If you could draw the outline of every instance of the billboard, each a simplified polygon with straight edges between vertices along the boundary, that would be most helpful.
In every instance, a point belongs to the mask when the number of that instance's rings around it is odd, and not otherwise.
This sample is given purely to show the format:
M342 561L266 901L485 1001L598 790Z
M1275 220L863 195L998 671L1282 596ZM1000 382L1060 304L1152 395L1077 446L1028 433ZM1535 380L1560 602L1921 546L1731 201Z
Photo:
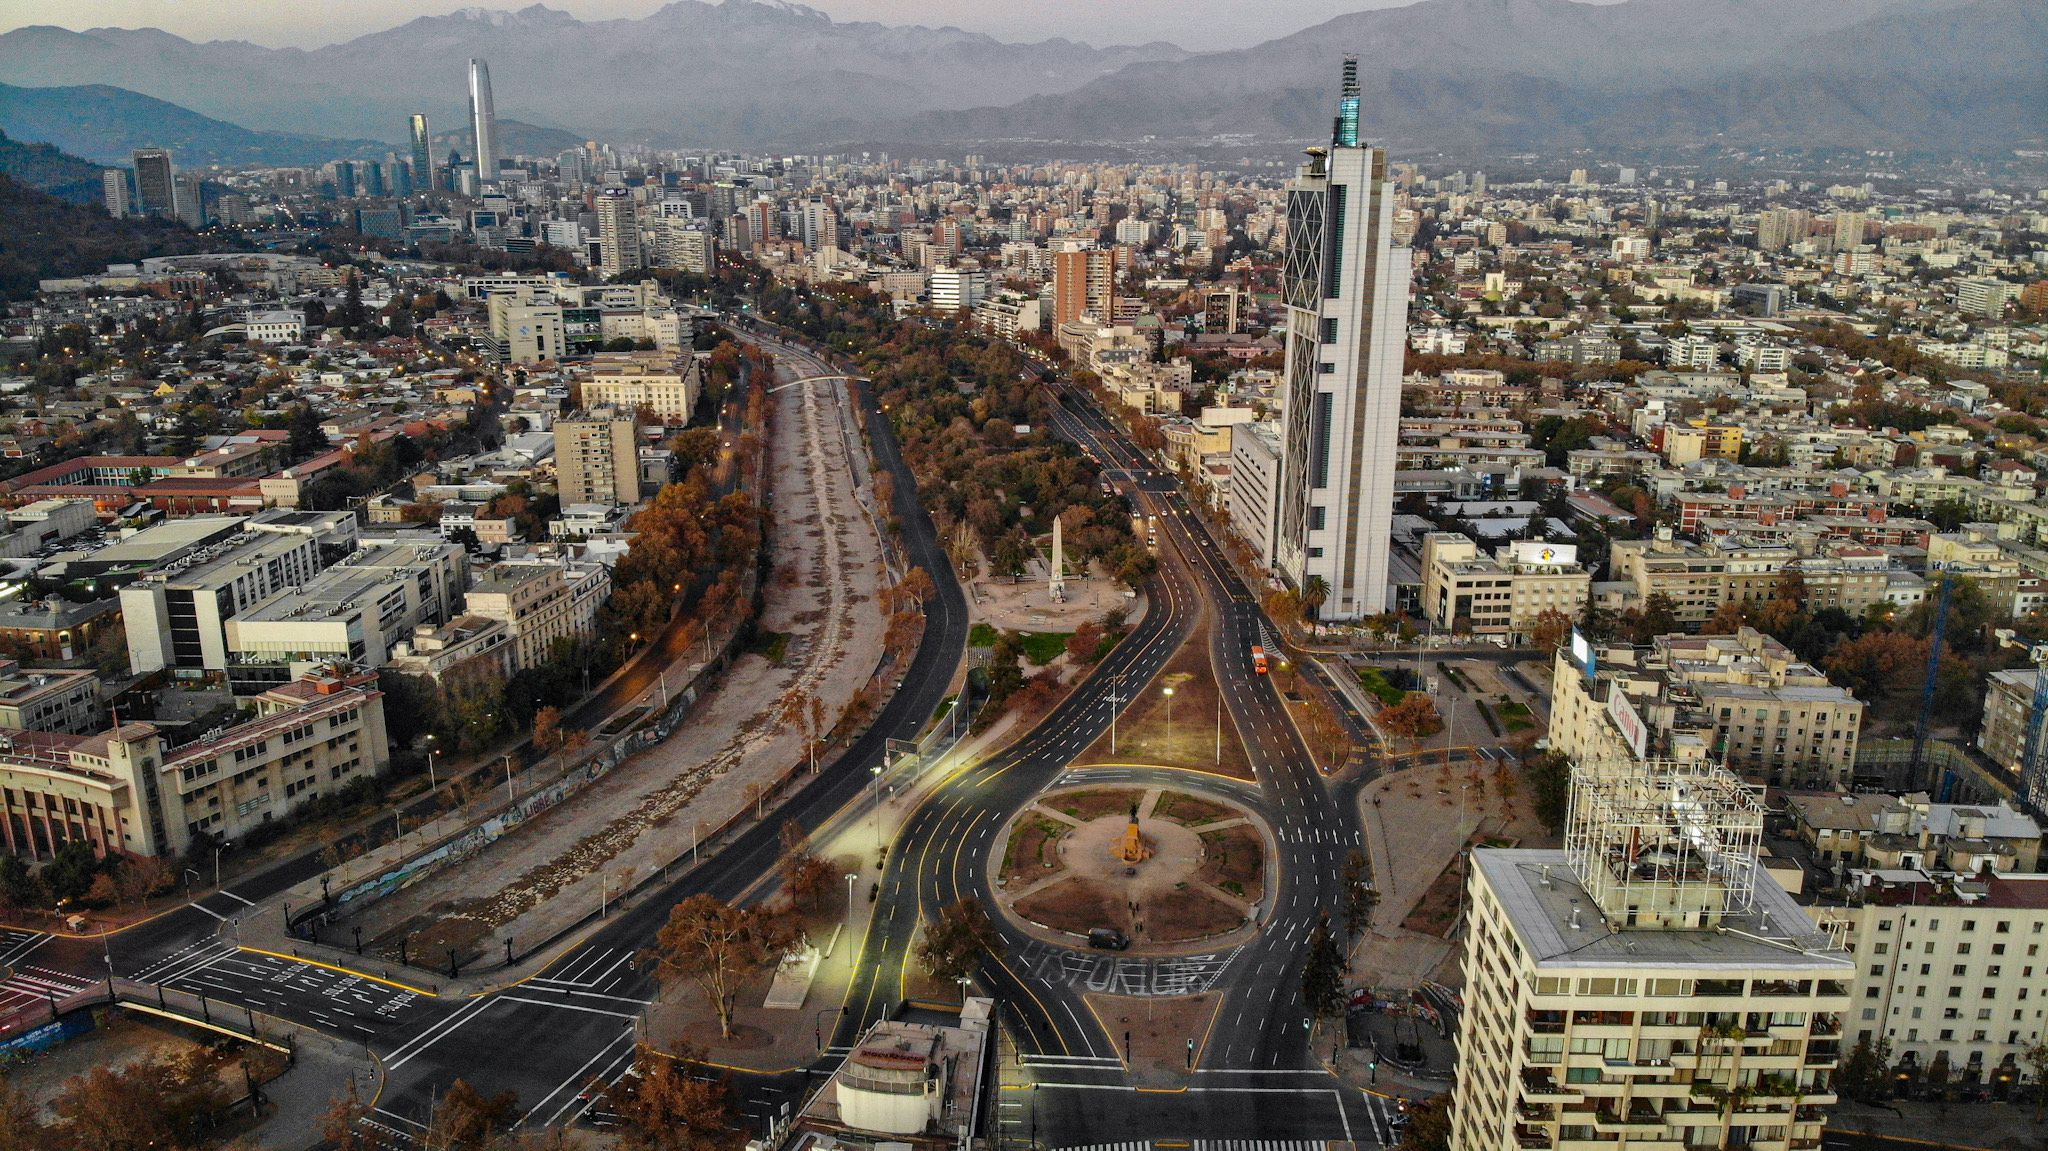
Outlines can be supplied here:
M1575 626L1571 633L1569 644L1569 659L1581 669L1589 683L1595 679L1596 665L1596 657L1590 642Z
M1630 703L1626 695L1617 684L1610 690L1608 700L1608 712L1625 742L1637 760L1644 758L1647 750L1648 732L1646 725Z

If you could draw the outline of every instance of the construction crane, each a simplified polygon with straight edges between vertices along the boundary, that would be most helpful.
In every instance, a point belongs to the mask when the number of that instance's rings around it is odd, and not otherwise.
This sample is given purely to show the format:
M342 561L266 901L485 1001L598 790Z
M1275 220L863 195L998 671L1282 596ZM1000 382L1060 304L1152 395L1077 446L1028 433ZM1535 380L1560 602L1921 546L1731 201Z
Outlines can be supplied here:
M1920 710L1916 726L1910 766L1911 779L1918 781L1925 768L1925 752L1943 647L1953 579L1936 568L1939 584L1938 599L1932 627ZM1952 777L1945 780L1942 790L1944 803L1954 784Z
M2048 719L2048 643L2036 643L2019 636L2011 629L2000 628L1993 632L2000 646L2024 650L2037 669L2027 723L2020 768L2022 794L2038 811L2048 799L2048 765L2044 765L2044 756L2048 756L2048 733L2044 733L2044 719Z

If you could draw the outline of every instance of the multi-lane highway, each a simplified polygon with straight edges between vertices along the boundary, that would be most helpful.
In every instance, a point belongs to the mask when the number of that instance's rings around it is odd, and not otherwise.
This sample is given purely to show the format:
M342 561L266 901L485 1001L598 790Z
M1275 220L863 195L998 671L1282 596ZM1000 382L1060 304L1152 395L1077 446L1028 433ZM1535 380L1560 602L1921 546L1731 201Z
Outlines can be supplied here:
M1065 700L1023 736L988 759L954 768L905 819L878 878L882 897L862 945L862 961L829 1047L843 1051L869 1024L898 1010L922 915L966 894L994 906L986 861L1006 820L1045 787L1074 772L1070 761L1108 727L1119 687L1126 700L1158 673L1208 612L1212 664L1257 776L1253 784L1215 779L1178 785L1226 789L1262 811L1278 839L1278 881L1261 910L1264 931L1240 948L1168 970L1111 965L1099 954L1062 952L1012 930L979 972L979 989L997 998L1021 1065L1005 1075L1029 1083L1031 1125L1041 1146L1075 1146L1144 1139L1389 1141L1391 1129L1369 1099L1327 1077L1309 1049L1298 987L1306 936L1318 913L1339 907L1338 876L1361 836L1346 796L1332 796L1269 678L1251 674L1249 647L1270 640L1263 615L1166 475L1152 468L1084 398L1058 397L1053 425L1113 470L1141 513L1158 517L1162 562L1144 618ZM0 938L15 967L0 993L22 997L115 974L301 1023L362 1044L386 1069L374 1119L396 1145L419 1133L433 1102L457 1077L486 1092L514 1091L529 1124L575 1123L594 1105L585 1084L623 1074L655 988L636 960L679 899L700 892L738 900L777 871L777 826L787 818L815 830L863 796L891 738L912 739L947 694L967 640L967 604L873 396L855 387L873 433L876 463L896 476L893 507L909 560L934 576L924 640L876 723L812 785L705 863L607 923L532 979L479 997L438 996L406 972L351 971L235 946L242 916L281 913L262 900L295 879L265 878L197 900L193 906L109 941ZM1080 999L1097 979L1156 994L1197 984L1226 995L1189 1086L1174 1095L1139 1089L1126 1077L1118 1044ZM830 1060L808 1070L737 1078L750 1124L796 1098ZM792 379L833 374L835 367L806 350L760 336Z

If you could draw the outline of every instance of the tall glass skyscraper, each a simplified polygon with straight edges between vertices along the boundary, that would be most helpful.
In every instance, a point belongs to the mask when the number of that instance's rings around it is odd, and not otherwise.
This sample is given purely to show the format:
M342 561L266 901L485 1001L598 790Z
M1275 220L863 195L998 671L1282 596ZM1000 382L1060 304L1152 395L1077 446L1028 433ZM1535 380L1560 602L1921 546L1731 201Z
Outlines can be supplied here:
M423 113L411 115L409 123L409 134L411 149L412 182L416 191L429 192L434 189L433 168L430 145L431 135L428 117Z
M1280 467L1271 564L1301 590L1319 579L1325 593L1321 619L1355 619L1388 609L1388 567L1411 252L1392 245L1393 193L1383 150L1360 143L1357 60L1348 58L1330 147L1314 149L1287 187L1283 295L1287 311Z
M499 154L497 149L495 115L487 62L472 57L469 61L469 89L470 109L475 142L475 167L479 184L494 182L497 176Z
M133 154L136 192L135 208L138 213L163 217L175 217L178 213L178 203L172 154L167 149L137 149Z

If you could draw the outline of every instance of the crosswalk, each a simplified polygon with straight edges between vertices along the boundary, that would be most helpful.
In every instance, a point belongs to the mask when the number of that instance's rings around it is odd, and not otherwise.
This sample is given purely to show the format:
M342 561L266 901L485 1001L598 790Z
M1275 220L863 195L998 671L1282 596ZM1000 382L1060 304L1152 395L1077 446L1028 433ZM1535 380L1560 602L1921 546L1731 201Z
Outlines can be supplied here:
M93 982L72 974L30 964L16 964L0 983L0 1011L10 1011L32 1004L64 999L94 986Z

